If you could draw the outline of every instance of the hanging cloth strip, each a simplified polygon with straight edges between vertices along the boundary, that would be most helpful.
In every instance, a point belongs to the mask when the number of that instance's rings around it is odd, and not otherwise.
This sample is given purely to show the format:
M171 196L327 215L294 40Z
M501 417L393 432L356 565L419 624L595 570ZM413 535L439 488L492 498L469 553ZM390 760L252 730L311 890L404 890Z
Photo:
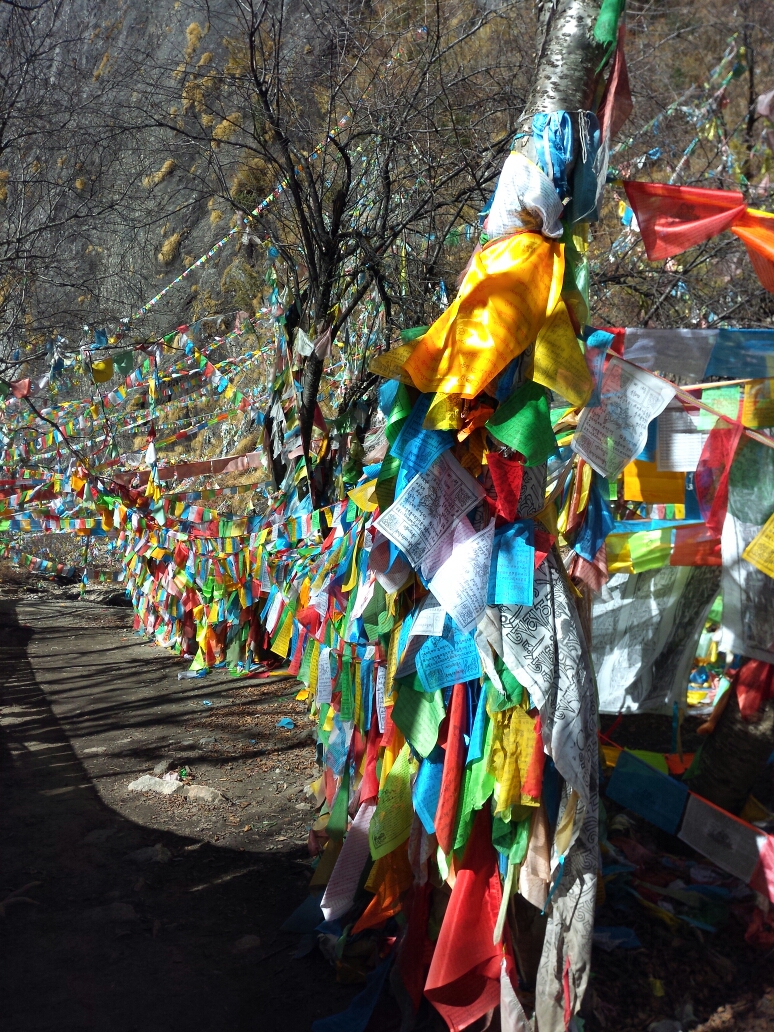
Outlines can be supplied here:
M671 257L729 230L744 242L753 267L763 287L770 292L774 292L774 214L746 207L742 192L626 181L624 185L629 202L635 213L649 260L656 261Z

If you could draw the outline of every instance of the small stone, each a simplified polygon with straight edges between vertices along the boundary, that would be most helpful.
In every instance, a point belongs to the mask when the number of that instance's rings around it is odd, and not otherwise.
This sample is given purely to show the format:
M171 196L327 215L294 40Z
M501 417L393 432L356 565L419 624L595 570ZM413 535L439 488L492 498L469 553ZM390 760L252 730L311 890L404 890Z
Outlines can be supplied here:
M216 789L202 785L184 785L181 790L181 794L192 801L203 804L222 804L226 802L225 796Z
M170 795L175 793L181 791L182 787L181 783L172 781L165 781L160 778L149 775L145 775L127 785L127 791L132 792L152 792L163 795Z
M199 746L203 748L216 743L216 736L206 736L199 739L198 742Z
M175 761L170 758L163 760L156 764L153 770L154 775L159 778L172 768L175 766Z
M308 810L310 804L303 802L295 804L295 810L303 811Z
M167 863L171 860L172 856L171 852L160 843L154 846L142 848L129 854L128 859L138 863L147 863L152 862Z
M126 903L115 902L109 905L89 909L84 912L83 917L87 923L96 924L103 924L113 922L121 923L134 922L139 919L134 907L130 904Z
M248 934L243 936L232 945L232 953L245 953L260 948L261 944L260 938L256 935L252 934Z
M107 747L90 747L83 750L83 755L101 755L107 753Z

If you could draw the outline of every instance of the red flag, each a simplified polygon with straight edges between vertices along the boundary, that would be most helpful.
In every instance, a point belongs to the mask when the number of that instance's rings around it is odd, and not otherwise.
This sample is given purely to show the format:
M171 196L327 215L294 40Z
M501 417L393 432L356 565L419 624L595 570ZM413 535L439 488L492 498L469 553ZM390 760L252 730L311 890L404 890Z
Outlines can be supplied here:
M370 729L368 733L366 749L366 764L360 788L361 803L378 797L379 781L376 770L380 745L382 744L382 736L379 731L377 713L372 713Z
M492 943L501 899L501 890L495 851L491 843L491 825L489 811L485 806L477 815L461 867L458 872L441 928L425 986L425 995L439 1012L452 1032L464 1029L500 1003L500 964L503 953L502 945Z
M602 141L609 141L616 135L631 114L633 106L624 49L625 26L622 22L619 28L617 46L604 92L597 111Z
M624 184L629 203L634 210L649 260L656 261L676 255L729 229L746 211L743 193L739 192L652 183L628 182Z
M524 469L523 463L515 459L508 459L497 452L488 452L487 457L487 463L497 495L497 512L505 518L508 522L512 522L516 519Z
M308 635L302 630L298 635L297 644L288 669L288 674L295 677L298 673L303 660L304 648Z
M636 216L648 258L653 261L671 257L708 240L726 230L730 230L744 242L755 272L765 289L774 293L774 215L746 207L743 194L738 192L654 183L641 183L629 181L624 184L627 196Z
M555 540L555 536L550 534L546 531L541 530L536 527L534 533L534 549L535 553L534 560L534 568L538 569L549 553Z
M541 795L545 760L545 753L542 738L542 725L540 716L538 715L534 727L535 738L532 755L521 790L523 795L529 796L535 799L539 799Z
M314 607L310 606L298 611L295 618L306 630L310 635L315 636L319 629L321 617L319 611Z
M747 722L755 721L762 706L769 698L774 698L774 665L757 660L747 659L742 664L736 676L736 688L741 716Z
M426 976L427 954L432 948L427 932L432 890L432 883L428 881L423 885L414 884L410 903L404 911L407 915L407 928L401 947L399 966L400 972L404 985L410 996L415 1010L419 1008Z
M329 431L326 421L319 404L316 403L313 420L313 424L327 436Z
M466 724L467 692L465 684L454 684L449 714L442 779L435 819L435 832L439 846L446 855L450 854L453 846L456 814L465 761L464 733Z
M584 581L595 593L600 591L609 578L605 543L602 543L591 564L576 552L573 556L567 571L571 579Z
M730 423L720 420L711 431L704 446L694 478L695 490L701 514L709 531L716 537L720 537L728 506L728 481L731 464L743 431L742 422Z

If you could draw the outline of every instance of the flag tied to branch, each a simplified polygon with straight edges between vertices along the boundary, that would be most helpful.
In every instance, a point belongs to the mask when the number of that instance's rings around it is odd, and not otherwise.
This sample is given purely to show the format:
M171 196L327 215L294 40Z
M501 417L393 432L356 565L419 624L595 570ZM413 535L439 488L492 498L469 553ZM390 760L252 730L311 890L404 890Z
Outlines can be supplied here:
M757 276L765 289L774 293L774 214L747 207L742 192L626 181L624 185L629 202L635 213L649 260L656 261L674 256L729 230L743 241Z

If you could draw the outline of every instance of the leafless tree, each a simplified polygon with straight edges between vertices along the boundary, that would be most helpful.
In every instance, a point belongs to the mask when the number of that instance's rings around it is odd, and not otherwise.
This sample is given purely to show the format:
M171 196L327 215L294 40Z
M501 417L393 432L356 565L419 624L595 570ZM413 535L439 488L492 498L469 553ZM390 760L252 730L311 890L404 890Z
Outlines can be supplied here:
M120 82L113 72L109 50L91 42L96 33L90 17L63 0L42 0L38 3L5 2L0 7L0 45L3 57L0 69L0 376L11 381L26 364L45 354L47 342L58 335L77 334L84 321L122 314L117 296L128 291L128 277L122 274L122 252L133 211L132 198L138 174L128 159L131 148L110 113Z
M440 310L444 285L451 287L476 240L479 213L489 196L523 107L534 29L531 12L522 4L507 2L481 7L468 1L366 5L334 0L323 3L235 0L225 13L190 5L192 36L207 29L207 37L173 70L159 70L135 117L149 128L170 132L200 188L214 197L210 207L246 218L242 261L249 280L253 248L272 247L298 324L313 337L329 327L335 337L368 296L377 297L385 333L431 321ZM303 381L302 435L307 443L323 364L315 354L306 358ZM254 220L249 213L280 184L281 195Z

